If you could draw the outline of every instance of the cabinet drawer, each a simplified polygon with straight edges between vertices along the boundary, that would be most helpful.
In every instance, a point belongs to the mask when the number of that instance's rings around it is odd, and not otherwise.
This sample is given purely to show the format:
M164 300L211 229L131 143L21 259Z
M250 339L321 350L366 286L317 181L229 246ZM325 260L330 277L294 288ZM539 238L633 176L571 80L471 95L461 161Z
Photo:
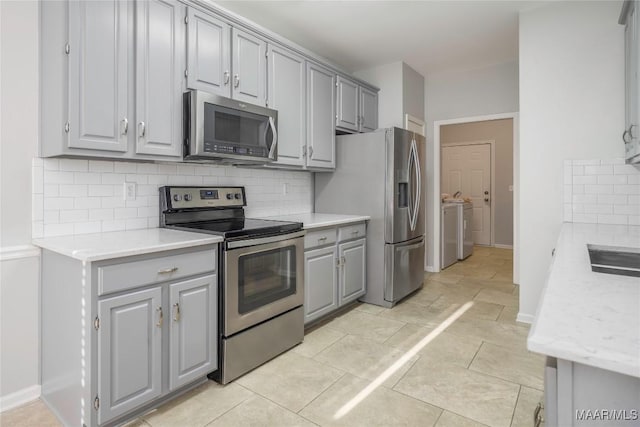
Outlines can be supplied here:
M340 227L338 230L338 240L341 241L352 239L366 237L366 228L365 223L359 223L357 224Z
M215 271L217 260L216 249L171 255L98 267L98 294L102 295L151 284L198 274Z
M333 244L336 242L336 228L328 228L320 230L317 231L307 232L304 239L304 246L305 250L307 249Z

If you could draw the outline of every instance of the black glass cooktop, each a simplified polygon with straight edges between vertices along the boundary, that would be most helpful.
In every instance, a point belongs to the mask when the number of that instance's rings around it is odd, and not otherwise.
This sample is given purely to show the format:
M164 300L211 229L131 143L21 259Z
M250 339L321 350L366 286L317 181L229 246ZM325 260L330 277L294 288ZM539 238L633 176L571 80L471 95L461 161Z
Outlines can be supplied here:
M234 219L199 222L184 224L177 224L173 227L185 230L189 229L193 231L201 232L223 236L226 240L240 238L252 237L292 232L302 230L303 223L294 222L243 218L245 219L236 218Z

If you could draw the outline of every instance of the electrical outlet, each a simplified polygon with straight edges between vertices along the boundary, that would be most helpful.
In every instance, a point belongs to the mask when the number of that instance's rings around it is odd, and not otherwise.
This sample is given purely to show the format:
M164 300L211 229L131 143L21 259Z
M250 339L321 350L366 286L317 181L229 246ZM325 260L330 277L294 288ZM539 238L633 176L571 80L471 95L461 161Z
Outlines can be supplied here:
M136 195L137 191L136 183L126 182L124 184L124 200L127 201L133 201L136 199Z
M289 192L289 184L287 183L283 183L283 195L287 195Z

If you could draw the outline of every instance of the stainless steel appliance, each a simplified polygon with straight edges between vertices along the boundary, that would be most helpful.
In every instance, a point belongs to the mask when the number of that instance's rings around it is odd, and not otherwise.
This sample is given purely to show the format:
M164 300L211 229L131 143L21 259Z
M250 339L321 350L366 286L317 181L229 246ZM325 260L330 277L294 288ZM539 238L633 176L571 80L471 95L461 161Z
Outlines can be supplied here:
M160 227L220 235L225 238L221 246L219 261L219 326L219 369L210 376L224 385L301 342L304 334L303 308L304 274L304 234L302 223L253 219L244 217L245 196L244 187L168 187L160 187Z
M184 131L184 156L186 160L218 160L234 164L256 164L271 162L277 160L277 111L200 91L192 90L184 94L184 109L183 113Z
M458 215L458 205L453 203L444 203L441 207L441 257L440 268L443 269L457 262L458 258L458 242L459 238Z
M460 261L472 255L474 246L472 225L473 217L473 203L468 202L458 204L457 208L458 234L457 253L458 251L457 257Z
M362 214L371 216L367 234L367 292L361 300L369 303L390 307L422 286L424 276L425 224L423 192L425 188L423 173L425 161L425 137L399 128L390 128L368 133L340 136L336 137L336 156L338 160L335 172L331 174L315 174L315 208L316 212L331 213Z

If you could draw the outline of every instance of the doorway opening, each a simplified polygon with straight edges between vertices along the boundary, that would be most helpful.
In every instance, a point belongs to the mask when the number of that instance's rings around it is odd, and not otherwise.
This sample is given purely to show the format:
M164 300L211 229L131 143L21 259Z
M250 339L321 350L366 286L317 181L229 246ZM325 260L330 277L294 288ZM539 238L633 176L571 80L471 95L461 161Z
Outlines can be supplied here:
M464 118L434 122L434 183L431 216L432 220L434 264L431 271L439 272L443 255L441 245L442 197L445 193L451 198L459 191L458 198L470 200L473 204L472 234L475 245L509 249L513 249L513 282L518 284L518 198L518 113L508 113L495 115Z

